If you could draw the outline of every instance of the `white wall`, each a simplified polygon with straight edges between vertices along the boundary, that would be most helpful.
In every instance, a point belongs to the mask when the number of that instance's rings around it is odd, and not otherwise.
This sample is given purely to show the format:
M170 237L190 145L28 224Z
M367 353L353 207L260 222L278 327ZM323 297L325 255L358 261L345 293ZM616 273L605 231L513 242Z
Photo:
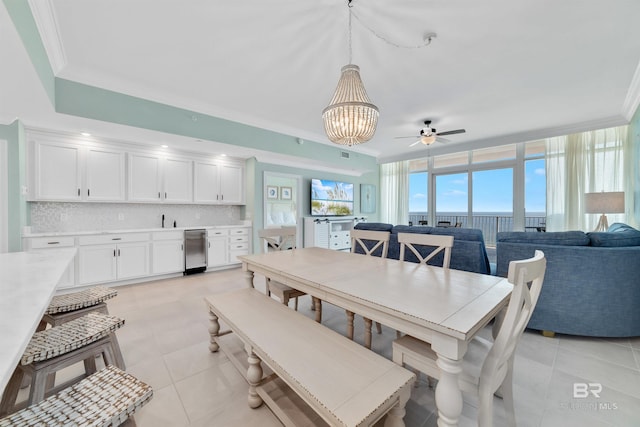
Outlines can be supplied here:
M8 251L8 178L7 141L3 140L0 140L0 253L4 253Z

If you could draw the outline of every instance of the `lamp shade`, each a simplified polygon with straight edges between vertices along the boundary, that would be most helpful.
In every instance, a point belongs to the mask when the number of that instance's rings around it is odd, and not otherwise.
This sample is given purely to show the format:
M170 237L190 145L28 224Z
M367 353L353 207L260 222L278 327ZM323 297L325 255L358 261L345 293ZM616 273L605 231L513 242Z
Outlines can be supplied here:
M600 192L596 193L585 193L585 213L597 214L616 213L624 213L625 209L624 192Z
M432 134L433 135L422 135L420 138L421 143L425 145L429 145L433 144L436 140L436 136Z
M338 144L351 146L365 142L371 139L375 133L379 114L377 107L371 103L360 77L358 65L348 64L342 68L341 76L331 102L323 111L322 116L326 134L331 141Z

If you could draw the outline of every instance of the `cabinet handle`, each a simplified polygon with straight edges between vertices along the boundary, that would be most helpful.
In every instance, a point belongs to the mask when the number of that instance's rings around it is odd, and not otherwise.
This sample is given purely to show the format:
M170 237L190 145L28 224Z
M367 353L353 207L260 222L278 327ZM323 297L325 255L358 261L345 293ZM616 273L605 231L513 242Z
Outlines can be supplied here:
M224 195L221 195L221 200L224 200Z
M181 251L185 250L184 249L184 245L182 243L181 245Z
M165 192L165 199L167 199L167 192Z
M118 241L123 239L119 237L117 238L112 238L113 241Z
M216 200L219 200L219 196L218 193L216 196Z
M209 241L208 243L208 248L212 247L211 246L211 244Z
M46 243L50 245L56 244L58 244L61 242L57 241L54 241Z
M79 187L77 191L77 193L79 197L81 193L79 192L81 191Z
M117 250L118 256L119 258L120 255L120 249Z
M158 197L160 200L161 196L161 194L159 191L158 193Z
M114 248L113 253L114 258L116 255L116 251Z
M90 189L88 189L87 192L88 198L90 195Z

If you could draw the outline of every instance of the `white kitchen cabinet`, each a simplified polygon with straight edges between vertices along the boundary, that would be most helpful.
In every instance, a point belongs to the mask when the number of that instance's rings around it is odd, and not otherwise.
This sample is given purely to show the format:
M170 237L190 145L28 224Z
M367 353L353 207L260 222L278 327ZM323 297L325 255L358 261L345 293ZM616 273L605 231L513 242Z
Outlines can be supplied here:
M30 251L53 250L65 248L67 249L75 247L75 238L70 236L65 236L63 237L48 237L26 238L24 240L23 246L25 251ZM74 259L66 269L58 285L59 289L71 288L75 286L75 256Z
M185 267L184 260L184 231L168 231L166 232L158 232L152 233L152 265L151 274L165 274L183 272Z
M123 201L125 198L125 155L122 151L99 148L88 148L86 151L86 158L85 185L86 193L82 195L89 201Z
M228 241L229 235L227 229L211 229L207 231L207 267L212 268L224 266L228 264Z
M195 161L194 188L194 202L199 203L224 204L243 204L245 200L244 195L244 166L240 164L229 163L225 162L212 162Z
M162 202L161 192L162 190L161 171L161 159L158 155L129 153L128 159L129 165L128 200L142 202Z
M350 230L359 222L366 221L366 217L306 217L304 220L304 247L321 247L336 250L349 251L351 247L350 234Z
M236 257L243 255L249 255L249 232L250 228L242 227L237 228L229 228L229 255L228 260L229 264L237 264L242 262Z
M78 285L109 282L147 276L149 275L149 233L129 233L131 234L84 236L78 238L78 270L79 274Z
M34 142L34 174L35 200L81 201L81 146L52 142Z
M176 203L180 202L189 203L193 202L193 162L190 160L186 160L174 158L166 158L163 163L163 192L165 202L172 202Z

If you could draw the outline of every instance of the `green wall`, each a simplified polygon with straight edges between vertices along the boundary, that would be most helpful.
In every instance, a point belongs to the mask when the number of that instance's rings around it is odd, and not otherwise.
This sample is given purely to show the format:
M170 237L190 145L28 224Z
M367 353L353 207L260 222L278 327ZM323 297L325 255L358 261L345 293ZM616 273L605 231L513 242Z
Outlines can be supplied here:
M636 111L629 124L629 137L631 138L633 150L633 154L629 160L628 164L633 175L634 184L633 199L633 219L628 222L635 227L640 227L640 106Z
M29 219L28 208L26 200L26 196L21 194L21 188L26 185L26 144L24 128L21 122L17 120L9 125L0 125L0 139L7 140L7 160L8 168L7 172L8 180L8 250L12 252L21 250L21 233L22 227L28 225Z

